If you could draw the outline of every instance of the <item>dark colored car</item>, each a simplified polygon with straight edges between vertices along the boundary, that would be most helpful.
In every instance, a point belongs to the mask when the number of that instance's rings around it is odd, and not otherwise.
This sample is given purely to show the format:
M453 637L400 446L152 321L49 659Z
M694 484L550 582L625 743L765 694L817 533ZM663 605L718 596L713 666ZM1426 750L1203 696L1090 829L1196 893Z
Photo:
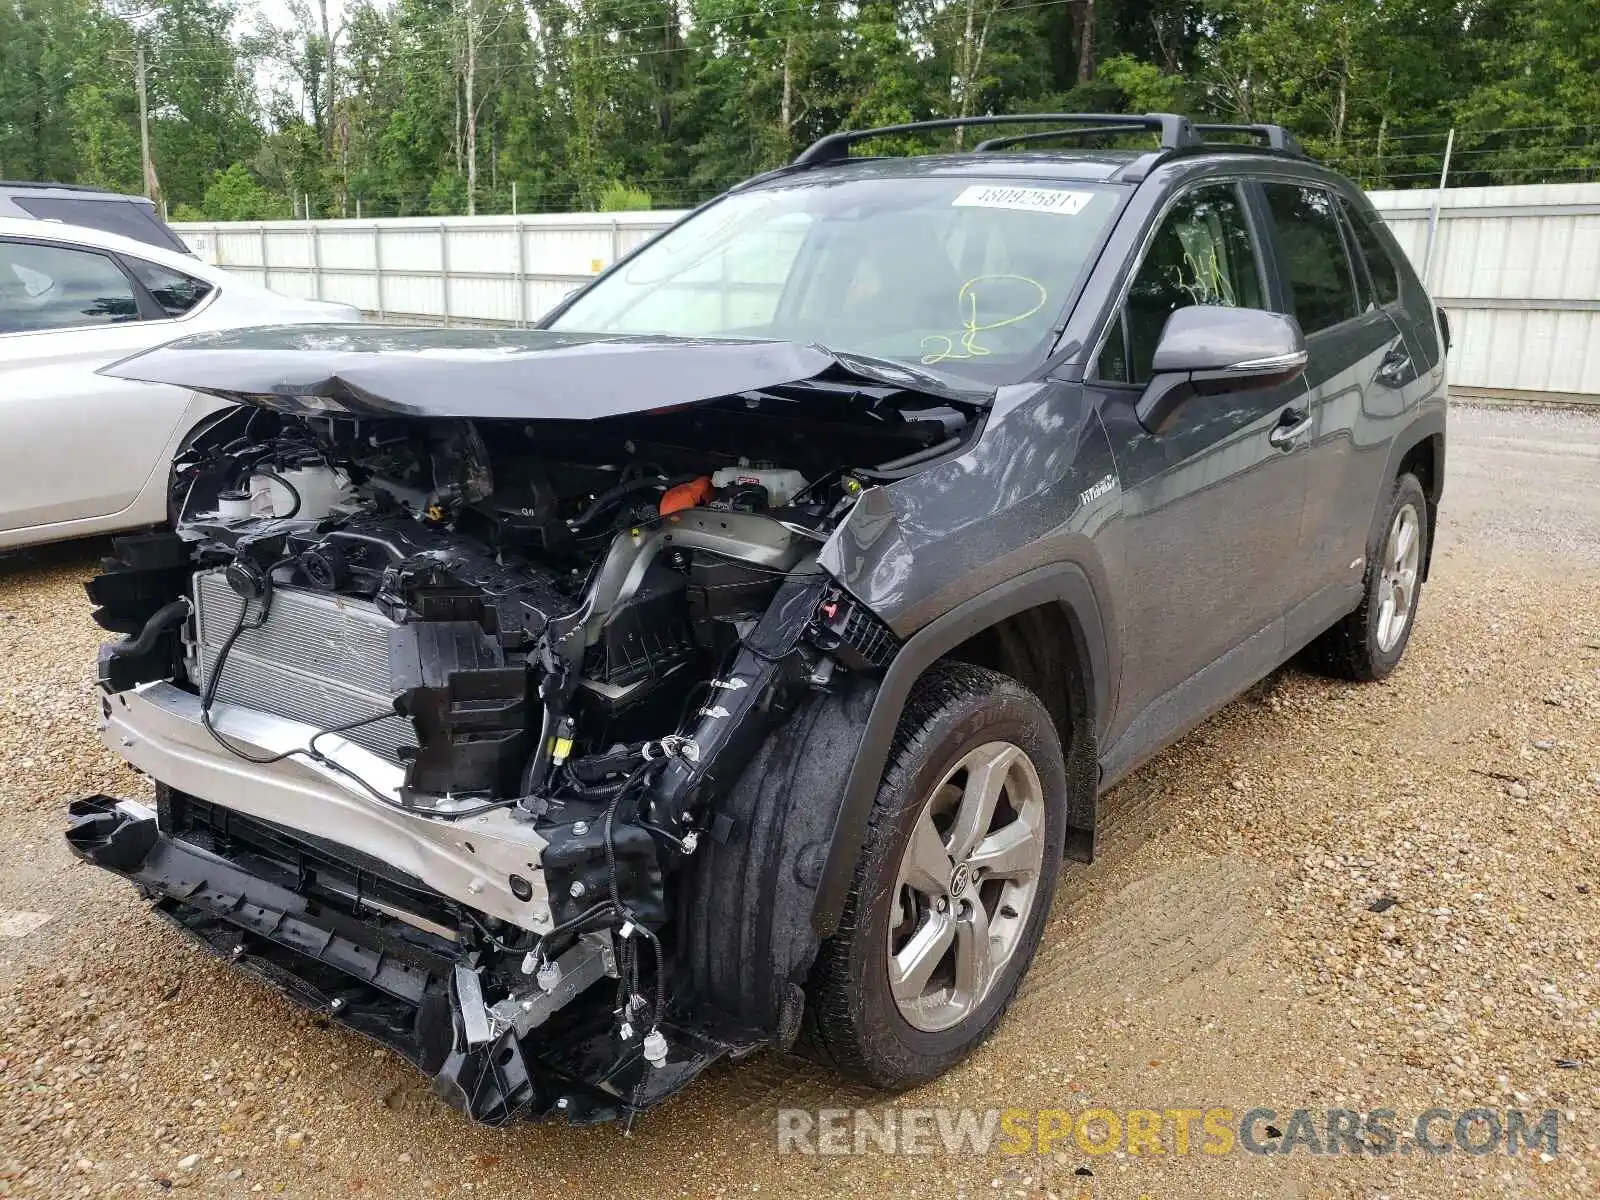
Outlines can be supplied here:
M574 296L533 331L304 327L202 335L121 363L117 375L186 385L239 401L174 467L175 531L124 540L89 590L102 626L128 636L101 653L104 740L156 782L156 807L100 796L73 803L74 851L136 882L160 911L212 948L406 1056L476 1120L553 1115L592 1121L649 1107L721 1057L796 1046L868 1084L898 1089L948 1070L994 1029L1036 951L1063 859L1092 857L1099 794L1295 654L1350 680L1382 679L1401 659L1417 615L1445 469L1445 349L1435 308L1358 188L1300 155L1282 129L1196 127L1183 117L1016 117L1051 128L953 155L856 159L849 147L884 131L837 135L697 211ZM1157 134L1149 151L1083 148L1109 129Z
M118 194L90 186L47 182L0 181L0 216L29 217L39 220L86 227L120 235L146 244L192 256L192 251L160 217L153 202L145 197Z

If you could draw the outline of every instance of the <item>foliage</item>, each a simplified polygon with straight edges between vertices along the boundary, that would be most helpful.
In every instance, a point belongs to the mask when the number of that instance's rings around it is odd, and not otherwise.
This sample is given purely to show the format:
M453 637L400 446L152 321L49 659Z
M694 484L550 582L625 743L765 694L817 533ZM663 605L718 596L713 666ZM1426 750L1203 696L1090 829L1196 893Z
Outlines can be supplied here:
M1287 123L1314 153L1372 185L1413 186L1437 180L1446 128L1456 128L1455 182L1600 179L1600 30L1592 0L1236 0L668 0L348 0L341 15L328 0L288 0L294 28L242 27L229 0L0 0L0 177L51 178L137 192L142 186L135 62L141 39L146 53L150 144L160 190L172 209L219 219L258 219L302 210L334 216L508 211L514 190L519 211L687 205L790 159L809 142L840 127L997 112L1182 111L1214 120ZM970 132L890 139L878 151L970 146Z
M252 221L289 218L293 212L286 196L265 189L242 163L234 163L224 170L215 173L206 189L201 206L203 219L215 221Z
M652 202L650 192L619 182L611 182L600 189L596 195L596 209L601 212L625 212L650 210Z

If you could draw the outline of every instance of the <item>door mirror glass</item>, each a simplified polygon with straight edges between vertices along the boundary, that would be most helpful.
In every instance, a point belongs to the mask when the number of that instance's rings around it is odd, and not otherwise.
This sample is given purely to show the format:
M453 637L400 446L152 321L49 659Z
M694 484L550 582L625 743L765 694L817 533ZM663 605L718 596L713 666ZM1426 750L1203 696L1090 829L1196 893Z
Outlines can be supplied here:
M1303 334L1295 318L1252 308L1193 306L1174 310L1164 326L1152 360L1153 375L1135 410L1142 425L1152 432L1159 431L1186 400L1197 395L1268 387L1290 381L1304 369L1308 358Z

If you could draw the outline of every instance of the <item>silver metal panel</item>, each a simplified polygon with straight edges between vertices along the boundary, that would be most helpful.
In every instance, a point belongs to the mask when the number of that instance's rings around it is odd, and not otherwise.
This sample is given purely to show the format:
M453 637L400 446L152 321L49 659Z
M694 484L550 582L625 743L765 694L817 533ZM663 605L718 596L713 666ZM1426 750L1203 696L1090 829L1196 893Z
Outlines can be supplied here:
M260 628L245 628L230 650L217 684L216 699L295 720L321 730L391 710L394 693L390 677L390 635L394 625L373 606L360 601L289 588L275 588L266 621ZM236 626L244 603L218 570L195 575L195 597L198 681L202 689L210 678L219 650ZM399 747L416 744L410 721L393 716L349 732L348 739L397 762ZM252 604L248 625L257 620L258 608Z
M337 769L294 756L268 765L247 762L219 746L201 724L199 697L161 681L110 696L101 734L104 744L143 772L179 790L227 808L344 845L395 866L449 898L540 933L552 927L545 878L539 866L546 843L529 824L502 809L453 821L399 808L400 768L335 735L317 743ZM260 757L305 746L315 728L242 707L219 705L213 711L214 726L230 742ZM510 889L510 876L519 874L531 887L526 900L519 900ZM436 805L439 813L473 808L476 800ZM365 781L378 795L351 781L350 774Z

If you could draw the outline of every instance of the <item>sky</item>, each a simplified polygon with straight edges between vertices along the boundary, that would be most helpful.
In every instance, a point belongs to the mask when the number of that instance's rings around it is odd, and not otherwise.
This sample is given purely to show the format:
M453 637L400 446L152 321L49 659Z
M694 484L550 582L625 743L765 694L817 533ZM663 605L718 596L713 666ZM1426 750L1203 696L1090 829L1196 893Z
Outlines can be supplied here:
M249 0L239 4L234 24L234 34L238 35L256 26L259 18L264 18L275 28L286 30L296 28L297 22L286 0ZM286 88L301 101L300 90L282 71L269 64L262 64L257 66L255 80L258 92L264 96L274 91ZM345 0L328 0L330 21L334 28L338 27L346 5ZM315 0L307 0L307 6L315 18Z

